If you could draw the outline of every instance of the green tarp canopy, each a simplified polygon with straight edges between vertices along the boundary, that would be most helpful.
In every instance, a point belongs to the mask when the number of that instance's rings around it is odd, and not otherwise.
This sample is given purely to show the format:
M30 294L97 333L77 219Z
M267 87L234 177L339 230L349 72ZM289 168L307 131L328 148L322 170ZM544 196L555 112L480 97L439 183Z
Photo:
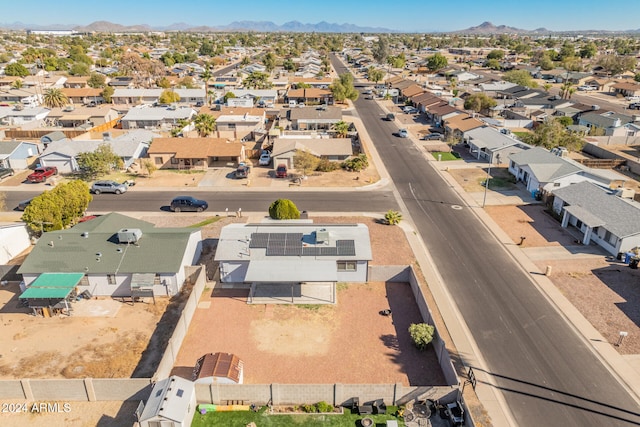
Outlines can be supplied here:
M19 299L64 299L70 294L84 276L84 273L43 273L20 295Z

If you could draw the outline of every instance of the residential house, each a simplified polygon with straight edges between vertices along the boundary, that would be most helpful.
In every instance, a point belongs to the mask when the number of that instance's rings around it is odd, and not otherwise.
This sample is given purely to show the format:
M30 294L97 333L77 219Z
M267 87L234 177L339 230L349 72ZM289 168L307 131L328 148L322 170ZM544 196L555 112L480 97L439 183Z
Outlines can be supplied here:
M495 97L499 95L504 91L511 88L518 86L517 84L509 82L503 81L494 81L486 83L482 83L478 85L482 92L486 94L490 97Z
M60 131L53 131L51 132L46 134L40 138L40 141L45 147L52 142L66 139L67 138L64 132Z
M19 141L12 140L14 141L0 141L0 167L9 168L16 170L23 170L28 168L32 161L39 153L41 145L35 142Z
M79 154L83 152L91 152L97 149L101 144L108 144L114 153L123 160L123 168L126 169L139 159L145 156L151 140L154 134L148 131L142 130L136 130L112 139L109 137L104 140L62 140L49 143L44 151L39 158L39 163L43 166L53 166L57 167L60 173L66 173L77 172L79 168L77 161Z
M23 108L21 104L17 104L16 106L0 106L0 124L7 126L19 126L23 129L34 128L41 126L50 113L49 109L42 107L35 107Z
M80 89L89 87L88 85L88 81L89 77L85 76L69 76L63 84L64 88L71 88Z
M419 95L427 91L421 86L417 84L413 84L399 91L403 99L410 99L415 96Z
M486 126L472 129L464 133L464 139L469 147L469 152L474 154L477 159L485 160L491 164L495 164L499 165L512 155L528 149L528 145L511 136L501 132L494 128Z
M78 295L86 291L92 296L129 297L145 290L148 296L172 296L179 293L187 276L186 267L196 265L202 251L202 240L200 228L157 228L151 223L116 213L109 213L66 229L44 233L18 270L27 287L43 274L50 273L80 274L77 283L72 285ZM75 281L75 276L68 279Z
M431 120L435 122L437 126L442 126L443 122L448 119L460 114L464 113L445 101L443 101L437 104L429 106L426 110L427 117Z
M604 188L615 188L619 185L623 185L626 179L623 175L604 169L591 169L566 157L566 150L555 149L551 152L538 146L533 148L509 155L509 172L526 185L527 190L533 193L541 192L545 195L559 188L580 182L587 181Z
M7 103L20 104L26 108L34 108L41 105L43 97L41 91L36 88L10 88L6 89L0 90L0 103Z
M285 99L285 102L294 101L298 104L303 103L307 105L315 105L320 104L329 105L333 104L333 94L329 89L311 88L305 88L301 89L288 89Z
M265 89L239 89L232 91L237 98L228 98L228 106L234 106L229 103L230 101L244 98L249 99L253 102L251 106L255 106L258 101L262 101L266 104L273 105L277 103L278 98L278 94L277 90Z
M464 137L465 133L474 129L485 126L484 122L473 117L467 114L458 114L444 121L444 126L445 134L449 136L457 141L461 141Z
M334 125L342 120L342 107L333 106L325 107L326 106L317 107L311 106L313 107L301 107L289 109L288 118L291 123L291 128L294 130L315 131L322 130L326 131L331 129Z
M614 93L619 94L626 97L640 96L640 84L636 83L626 82L622 82L615 84L611 87L614 91Z
M242 81L239 77L235 76L219 76L209 82L209 88L214 89L223 89L227 92L233 91L241 85Z
M563 83L568 82L573 84L577 86L585 85L587 81L593 79L593 74L588 72L570 72L568 71L558 74L555 79L557 83Z
M430 92L425 92L412 96L410 99L414 106L421 112L425 112L430 106L438 104L445 102L443 99L435 95Z
M222 228L215 257L220 267L220 281L224 283L242 283L251 284L249 301L264 288L276 293L282 285L287 285L285 297L289 302L304 296L304 285L327 290L327 302L335 302L335 286L337 282L366 282L368 278L368 264L372 257L369 229L363 224L314 224L302 221L286 222L279 221L256 224L231 224Z
M293 76L289 77L289 82L291 86L295 86L300 83L307 84L314 88L323 89L328 89L331 84L332 84L333 80L328 77L317 77L307 78L299 76Z
M113 104L128 105L132 105L151 104L158 103L161 95L166 89L158 88L148 89L117 88L111 98ZM178 88L172 89L179 97L177 104L202 105L206 104L206 90L201 88L189 89Z
M554 198L553 205L553 210L562 216L562 227L566 228L571 225L582 234L582 243L586 245L594 242L614 256L640 246L640 203L618 197L615 191L606 190L589 182L580 182L553 191Z
M306 151L319 158L327 159L330 161L343 161L353 155L353 150L351 138L301 138L285 137L276 139L274 142L271 155L273 168L276 169L278 165L285 164L290 169L294 169L294 157L297 151Z
M116 76L109 79L108 85L113 87L117 89L123 88L133 88L134 84L134 80L133 77L125 76ZM108 69L106 70L102 70L103 74L113 74Z
M221 138L154 138L147 154L155 166L161 169L200 169L204 170L210 167L221 167L229 164L234 165L246 160L245 148L242 144L230 142Z
M87 88L65 88L61 89L61 92L64 93L72 104L77 104L84 105L92 103L96 104L100 104L104 103L104 98L103 100L102 93L103 89L86 87Z
M163 129L168 130L177 126L181 120L191 121L197 113L193 108L187 107L181 107L177 108L172 106L168 107L159 107L139 106L130 109L127 113L121 120L122 129Z
M120 116L117 111L108 105L104 105L96 107L78 106L71 105L61 108L53 108L46 119L53 125L65 128L69 128L86 127L90 128L116 121Z
M581 114L578 120L578 124L582 126L586 126L590 128L595 128L604 129L604 136L626 136L630 133L627 125L634 124L634 117L610 111L600 112L602 111L593 111L591 112ZM631 133L636 133L632 129Z
M197 405L195 386L193 382L177 376L173 376L156 382L152 389L148 400L144 404L144 408L137 413L139 427L190 427L194 417Z
M209 112L216 120L216 129L215 133L218 138L224 138L232 140L255 140L257 135L263 135L267 132L264 130L266 118L265 110L260 108L223 107L218 110L213 110ZM201 109L201 113L206 112Z

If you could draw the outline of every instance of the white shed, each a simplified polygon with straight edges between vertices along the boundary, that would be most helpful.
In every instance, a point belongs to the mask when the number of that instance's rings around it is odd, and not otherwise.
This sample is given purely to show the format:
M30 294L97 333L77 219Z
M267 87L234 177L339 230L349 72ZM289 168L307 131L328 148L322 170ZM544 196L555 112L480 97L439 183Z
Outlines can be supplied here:
M26 225L25 223L14 223L10 224L0 224L0 265L6 264L10 260L18 255L30 246L30 240Z
M154 385L149 398L144 406L139 407L138 414L138 420L140 427L190 427L196 408L196 399L194 382L175 376L166 379L159 381Z

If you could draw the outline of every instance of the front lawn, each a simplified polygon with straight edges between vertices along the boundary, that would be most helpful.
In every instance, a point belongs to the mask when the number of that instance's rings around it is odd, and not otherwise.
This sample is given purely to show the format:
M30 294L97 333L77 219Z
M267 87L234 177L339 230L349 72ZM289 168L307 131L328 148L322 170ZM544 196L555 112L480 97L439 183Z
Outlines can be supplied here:
M366 417L370 418L374 421L374 425L385 425L387 420L397 420L400 427L405 425L402 420L397 418L390 414L396 411L396 407L388 407L387 409L389 414L381 415L359 415L351 414L349 410L345 408L345 413L341 415L311 414L298 414L294 415L276 414L271 415L263 409L258 412L246 411L224 412L210 412L204 415L196 412L192 423L192 427L217 426L221 427L236 426L244 426L254 421L258 427L276 427L280 426L284 427L288 426L323 427L327 426L338 427L352 427L361 425L358 421Z
M460 159L460 155L456 152L432 152L432 156L433 155L435 159L445 161L458 160ZM438 157L441 156L440 158Z

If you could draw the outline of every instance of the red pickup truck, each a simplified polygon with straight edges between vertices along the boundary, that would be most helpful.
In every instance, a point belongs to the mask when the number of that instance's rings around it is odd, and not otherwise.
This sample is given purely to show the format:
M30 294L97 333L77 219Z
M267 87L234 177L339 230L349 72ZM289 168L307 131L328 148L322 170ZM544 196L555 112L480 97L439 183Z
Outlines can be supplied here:
M28 181L32 183L44 182L50 177L58 174L58 171L56 167L37 167L27 178Z

